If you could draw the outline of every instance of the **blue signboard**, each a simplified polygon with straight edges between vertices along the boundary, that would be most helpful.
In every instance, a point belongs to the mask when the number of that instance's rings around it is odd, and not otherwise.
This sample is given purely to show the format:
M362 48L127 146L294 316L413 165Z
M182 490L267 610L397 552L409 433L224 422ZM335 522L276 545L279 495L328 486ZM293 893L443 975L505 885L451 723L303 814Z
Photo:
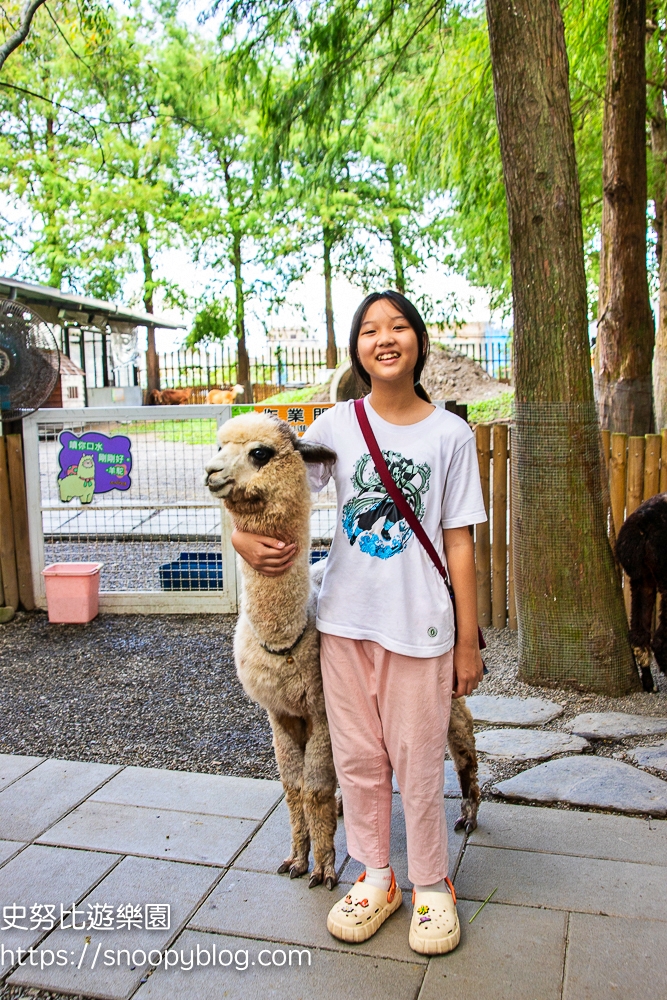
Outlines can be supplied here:
M87 432L78 437L70 431L62 431L59 436L60 443L58 485L61 502L69 502L77 496L82 504L90 504L94 494L106 493L113 489L128 490L131 484L130 475L132 466L131 443L129 438L119 435L111 437L97 432Z

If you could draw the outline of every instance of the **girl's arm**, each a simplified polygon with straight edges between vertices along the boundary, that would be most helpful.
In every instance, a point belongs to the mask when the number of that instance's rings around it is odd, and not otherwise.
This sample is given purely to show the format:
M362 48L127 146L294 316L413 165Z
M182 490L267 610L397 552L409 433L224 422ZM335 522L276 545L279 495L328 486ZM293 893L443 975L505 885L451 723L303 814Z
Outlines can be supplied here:
M468 527L443 529L444 546L451 583L455 594L456 606L457 639L454 649L454 671L453 698L471 694L481 681L483 674L483 666L478 643L477 594L473 539Z
M232 545L241 557L254 569L264 575L274 577L281 575L293 564L296 548L294 543L287 544L279 540L234 529L231 537Z

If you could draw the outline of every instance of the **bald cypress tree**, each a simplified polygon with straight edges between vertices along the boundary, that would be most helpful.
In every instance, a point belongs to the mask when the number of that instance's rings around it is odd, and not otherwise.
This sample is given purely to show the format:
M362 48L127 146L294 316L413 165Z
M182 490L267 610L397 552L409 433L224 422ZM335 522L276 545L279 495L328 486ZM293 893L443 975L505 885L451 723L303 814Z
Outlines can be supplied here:
M618 694L636 688L639 682L629 645L620 585L607 537L601 487L601 459L588 344L586 290L580 202L568 84L568 66L562 17L557 0L486 0L496 105L509 222L515 343L516 428L513 437L515 552L521 678L533 683L584 688Z

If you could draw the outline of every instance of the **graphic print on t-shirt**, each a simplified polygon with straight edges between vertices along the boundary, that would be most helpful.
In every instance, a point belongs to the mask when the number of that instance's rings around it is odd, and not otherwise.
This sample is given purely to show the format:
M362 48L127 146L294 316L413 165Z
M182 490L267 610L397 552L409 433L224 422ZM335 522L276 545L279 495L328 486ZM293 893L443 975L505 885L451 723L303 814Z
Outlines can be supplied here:
M355 489L355 496L346 502L342 510L342 526L352 546L357 542L361 551L369 555L385 559L404 551L413 531L401 517L396 505L385 489L371 459L367 452L358 459L351 481ZM431 470L427 463L419 465L395 451L382 451L392 477L417 517L421 522L425 509L424 496L428 490Z

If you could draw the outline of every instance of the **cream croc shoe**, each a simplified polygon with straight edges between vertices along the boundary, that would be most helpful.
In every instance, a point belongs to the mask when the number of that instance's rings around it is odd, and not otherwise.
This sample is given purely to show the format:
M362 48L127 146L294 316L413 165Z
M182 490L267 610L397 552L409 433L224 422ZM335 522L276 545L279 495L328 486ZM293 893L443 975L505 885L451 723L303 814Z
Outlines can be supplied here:
M460 939L460 925L456 908L456 895L451 881L446 877L446 883L450 892L413 892L413 912L409 935L409 944L412 949L420 954L431 955L447 953L456 948Z
M366 873L362 874L346 896L335 904L329 912L327 920L327 928L334 937L347 942L359 943L367 940L377 931L387 918L401 906L402 900L401 888L396 885L394 873L392 868L389 892L364 884Z

